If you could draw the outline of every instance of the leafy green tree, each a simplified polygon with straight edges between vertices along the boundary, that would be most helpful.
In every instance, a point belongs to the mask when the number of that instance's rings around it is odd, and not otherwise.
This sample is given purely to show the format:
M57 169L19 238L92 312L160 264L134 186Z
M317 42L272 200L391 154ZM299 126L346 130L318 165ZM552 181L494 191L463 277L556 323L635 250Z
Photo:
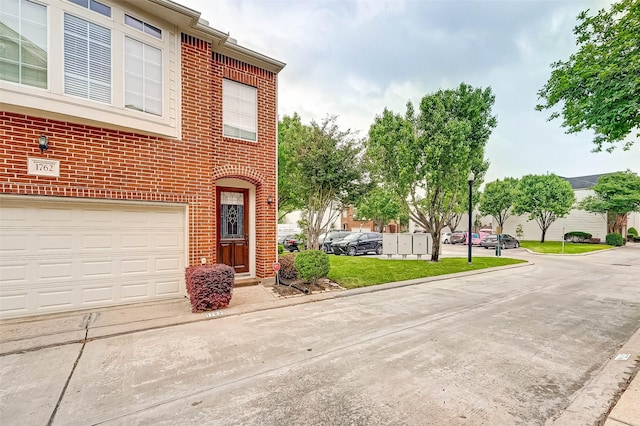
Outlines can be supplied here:
M483 215L491 215L496 221L501 228L504 228L504 224L511 215L511 208L513 204L517 183L518 185L518 180L514 178L506 178L502 180L499 179L493 182L490 182L485 185L485 189L480 198L479 212Z
M311 130L310 126L303 125L300 116L296 113L292 116L284 116L278 123L278 220L280 220L287 214L295 210L304 208L304 187L301 185L300 176L304 171L300 168L296 154L298 151L298 146L303 145L309 141L311 137Z
M566 216L570 211L575 201L575 196L572 188L568 181L559 177L554 174L548 175L527 175L521 178L517 186L513 206L513 213L517 215L528 214L528 220L535 220L538 224L542 232L541 237L541 243L544 243L547 230L556 219Z
M623 235L623 229L628 213L636 211L640 211L640 177L636 174L630 171L601 176L596 184L593 188L595 194L587 197L578 204L579 208L591 212L603 214L607 219L607 233L615 233Z
M432 261L437 261L439 257L440 234L454 208L467 196L468 186L467 178L471 169L476 174L475 185L479 186L489 165L484 159L484 148L497 120L490 112L495 100L490 88L478 89L462 83L457 89L441 90L423 97L417 115L411 103L407 103L407 110L404 117L385 109L370 127L367 152L375 165L375 172L384 184L396 193L414 220L432 235L433 241Z
M376 228L382 231L384 226L388 224L391 219L398 219L402 208L397 195L381 186L376 186L357 203L356 208L358 220L369 220L373 221Z
M296 174L298 193L303 194L307 240L307 248L318 250L318 238L338 216L345 205L354 204L368 187L368 176L365 172L362 161L362 144L350 130L341 131L336 123L336 117L327 117L321 123L311 122L311 129L309 137L304 143L297 144L293 153L296 164Z
M626 151L636 140L623 141L629 134L640 129L640 2L636 0L623 0L612 5L608 11L603 9L593 16L588 16L587 11L583 11L577 18L579 23L574 29L579 50L570 56L568 61L560 61L553 63L551 77L537 94L546 102L536 106L538 110L549 109L562 102L563 125L569 134L591 128L596 134L593 142L596 146L595 151L601 151L604 144L608 144L607 151L611 153L620 142ZM559 117L560 113L552 112L550 120ZM635 136L640 137L640 131Z

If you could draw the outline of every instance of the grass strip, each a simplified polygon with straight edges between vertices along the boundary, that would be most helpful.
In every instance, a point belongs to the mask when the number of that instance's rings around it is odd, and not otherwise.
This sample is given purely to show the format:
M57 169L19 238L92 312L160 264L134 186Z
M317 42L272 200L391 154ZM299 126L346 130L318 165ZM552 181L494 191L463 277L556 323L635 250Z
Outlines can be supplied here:
M436 262L432 262L428 260L414 260L386 259L363 257L351 257L330 255L330 264L331 268L328 277L345 288L355 288L394 282L456 273L522 263L523 260L500 257L474 257L471 265L468 265L466 258L443 258Z
M562 242L556 241L548 241L541 243L538 241L524 240L526 241L520 241L521 247L526 248L536 253L553 254L562 254ZM602 250L612 248L613 246L602 244L594 244L576 243L564 242L564 254L579 254Z

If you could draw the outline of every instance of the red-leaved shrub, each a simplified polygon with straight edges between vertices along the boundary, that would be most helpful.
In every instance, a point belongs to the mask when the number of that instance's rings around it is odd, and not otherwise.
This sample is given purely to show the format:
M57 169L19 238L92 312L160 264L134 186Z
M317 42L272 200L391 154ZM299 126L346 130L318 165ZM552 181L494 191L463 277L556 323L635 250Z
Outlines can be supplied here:
M232 296L232 291L234 280L234 269L228 265L220 264L208 264L206 265L191 266L186 269L186 285L192 307L192 312L202 312L208 310L214 310L224 308L228 306Z

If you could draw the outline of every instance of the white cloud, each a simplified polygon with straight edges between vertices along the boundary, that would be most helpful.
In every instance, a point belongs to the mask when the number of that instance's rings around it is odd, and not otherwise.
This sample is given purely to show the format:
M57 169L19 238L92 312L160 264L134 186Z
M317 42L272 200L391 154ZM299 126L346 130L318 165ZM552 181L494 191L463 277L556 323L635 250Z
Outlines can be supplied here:
M565 135L558 119L547 123L548 112L535 112L538 91L549 78L551 62L567 58L575 49L573 30L575 18L580 11L590 8L594 11L608 6L613 0L450 1L316 0L176 0L200 12L214 28L230 33L241 45L288 63L279 76L279 115L299 113L304 121L321 120L328 115L338 115L341 127L359 130L364 137L375 117L386 107L404 115L406 101L411 100L416 106L422 97L439 89L457 87L462 81L480 87L491 86L496 97L494 111L498 117L498 124L487 146L487 156L492 163L486 179L550 172L565 176L587 175L629 168L640 173L640 147L637 143L631 151L593 154L592 134Z

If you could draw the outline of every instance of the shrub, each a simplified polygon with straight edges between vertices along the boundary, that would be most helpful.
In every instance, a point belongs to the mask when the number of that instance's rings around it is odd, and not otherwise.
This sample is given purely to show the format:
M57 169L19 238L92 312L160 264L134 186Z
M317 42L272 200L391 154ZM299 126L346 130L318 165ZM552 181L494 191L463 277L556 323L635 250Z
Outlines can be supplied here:
M617 246L622 246L624 243L623 239L621 234L615 233L611 233L606 235L606 240L605 240L608 245Z
M628 229L627 234L629 235L633 235L634 237L638 237L638 231L633 227L632 227Z
M572 231L564 234L564 241L579 242L583 242L592 238L592 234L586 232L578 231Z
M305 280L314 284L319 278L325 277L328 275L330 268L328 255L320 250L308 250L298 254L295 258L295 266L298 271L298 274Z
M280 254L284 253L284 246L282 244L278 244L278 254Z
M279 260L280 266L279 276L283 279L288 280L294 280L298 278L298 272L294 264L294 260L296 255L292 253L290 254L286 254L279 256Z
M192 266L186 269L186 285L192 307L192 312L202 312L206 310L213 310L227 307L231 299L234 280L234 269L228 265L220 264L209 264L205 265Z

